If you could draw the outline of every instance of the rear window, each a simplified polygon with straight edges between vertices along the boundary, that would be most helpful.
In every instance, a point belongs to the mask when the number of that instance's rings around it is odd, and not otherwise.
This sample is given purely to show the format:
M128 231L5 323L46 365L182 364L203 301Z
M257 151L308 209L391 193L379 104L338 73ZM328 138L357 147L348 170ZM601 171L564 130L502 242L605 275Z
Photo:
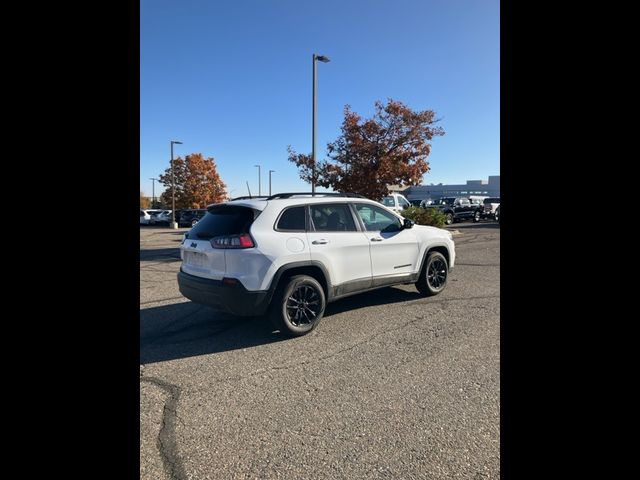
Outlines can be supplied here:
M498 198L488 198L484 200L485 205L486 204L493 203L500 203L500 199Z
M289 208L283 212L276 226L277 230L298 231L304 231L306 228L306 223L305 219L306 215L304 206Z
M395 206L394 198L390 196L386 197L384 197L382 202L384 206L393 207Z
M187 233L187 238L208 240L217 236L224 235L248 233L251 224L256 216L254 210L244 207L233 207L225 206L223 207L213 208Z

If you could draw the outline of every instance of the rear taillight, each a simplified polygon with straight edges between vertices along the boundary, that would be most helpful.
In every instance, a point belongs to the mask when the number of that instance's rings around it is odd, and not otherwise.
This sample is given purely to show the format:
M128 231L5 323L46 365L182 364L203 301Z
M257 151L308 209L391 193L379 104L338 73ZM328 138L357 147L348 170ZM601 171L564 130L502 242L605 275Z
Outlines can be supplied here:
M252 248L255 246L253 240L249 234L241 234L239 235L229 235L214 237L210 242L213 248L230 249L239 249Z

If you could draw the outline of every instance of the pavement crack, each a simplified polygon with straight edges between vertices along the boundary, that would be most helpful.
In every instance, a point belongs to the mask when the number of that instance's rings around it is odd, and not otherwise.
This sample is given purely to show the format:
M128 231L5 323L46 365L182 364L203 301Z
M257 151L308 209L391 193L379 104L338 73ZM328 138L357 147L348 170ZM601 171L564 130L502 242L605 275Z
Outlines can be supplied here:
M286 370L300 367L320 361L328 360L372 341L382 336L405 328L429 317L425 315L416 315L413 319L408 321L397 327L377 333L361 341L329 354L300 362L294 362L289 364L265 368L261 368L246 375L223 379L213 383L218 384L239 381L272 371L281 370ZM444 310L447 306L448 302L496 298L500 298L499 295L482 296L433 300L429 299L410 302L410 304L420 304L435 305Z
M167 393L168 397L164 404L161 426L157 439L157 447L163 462L164 470L172 480L187 480L186 472L178 453L175 435L176 419L184 426L184 422L177 416L177 407L181 391L180 387L155 377L143 377L139 380L153 384Z

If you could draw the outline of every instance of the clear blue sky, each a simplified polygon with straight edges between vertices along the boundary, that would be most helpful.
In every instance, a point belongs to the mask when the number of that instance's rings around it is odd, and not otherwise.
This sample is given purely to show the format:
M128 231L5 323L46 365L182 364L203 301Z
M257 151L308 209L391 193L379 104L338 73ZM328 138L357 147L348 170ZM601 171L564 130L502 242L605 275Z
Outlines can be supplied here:
M325 158L325 145L339 135L345 104L364 117L371 117L375 100L397 99L416 109L434 109L447 134L432 141L431 170L424 176L424 183L458 183L500 174L499 140L499 0L296 0L242 0L230 1L192 0L141 0L140 79L140 189L151 196L151 177L157 177L169 164L171 139L185 142L175 147L176 156L199 152L214 158L232 196L246 195L246 179L253 194L257 194L257 163L262 165L262 194L268 193L268 169L273 170L273 191L308 191L310 187L299 179L295 166L287 161L287 145L299 152L311 152L312 53L329 56L331 63L318 63L318 159ZM156 181L156 196L162 190Z

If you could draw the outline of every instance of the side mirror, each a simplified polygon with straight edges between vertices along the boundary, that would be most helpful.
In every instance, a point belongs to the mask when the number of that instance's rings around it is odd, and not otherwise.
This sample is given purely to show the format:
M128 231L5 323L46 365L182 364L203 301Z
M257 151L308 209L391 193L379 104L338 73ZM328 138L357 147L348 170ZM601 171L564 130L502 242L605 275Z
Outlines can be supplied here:
M409 229L413 227L415 223L411 220L406 218L404 219L403 228L405 229Z

